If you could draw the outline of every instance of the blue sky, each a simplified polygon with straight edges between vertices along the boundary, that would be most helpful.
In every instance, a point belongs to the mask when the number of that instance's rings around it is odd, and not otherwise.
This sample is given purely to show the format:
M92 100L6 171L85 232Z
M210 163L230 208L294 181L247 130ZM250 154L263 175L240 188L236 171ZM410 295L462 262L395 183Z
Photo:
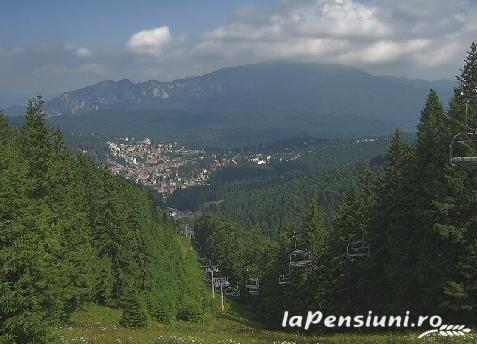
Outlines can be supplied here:
M128 0L72 1L64 0L30 1L20 0L18 1L2 1L0 15L0 42L5 46L26 45L44 43L82 44L97 48L116 48L124 45L124 38L139 30L165 25L173 26L176 32L180 34L194 35L206 30L222 25L232 18L234 10L251 2L240 0L217 1L205 0L183 0L177 1L153 0ZM254 6L263 6L272 1L253 1Z
M128 78L134 81L153 79L166 80L206 73L222 67L273 60L289 60L301 62L345 64L360 68L371 73L428 79L453 78L462 62L466 51L472 40L477 38L477 1L470 0L249 0L126 1L122 0L80 1L19 1L0 1L0 106L23 103L27 97L39 92L49 98L63 91L82 87L102 80Z

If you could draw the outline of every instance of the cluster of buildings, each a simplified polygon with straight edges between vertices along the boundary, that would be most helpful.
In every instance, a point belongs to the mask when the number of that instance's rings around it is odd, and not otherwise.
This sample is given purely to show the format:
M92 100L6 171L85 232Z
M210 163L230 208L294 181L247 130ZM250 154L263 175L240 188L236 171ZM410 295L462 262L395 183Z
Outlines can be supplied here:
M150 138L138 139L126 137L112 140L106 143L108 150L106 161L108 167L114 174L120 174L129 179L146 186L162 194L165 198L179 188L186 188L198 185L207 185L210 177L213 172L228 166L238 165L242 163L248 163L266 166L274 162L290 161L300 159L301 153L287 149L285 151L268 154L258 152L252 153L235 153L231 152L220 154L210 154L202 150L188 148L176 142L154 143Z
M108 152L106 163L113 173L120 174L131 180L154 189L165 197L177 189L206 184L212 172L231 164L239 164L240 155L227 156L207 155L204 150L189 149L175 142L161 143L153 143L150 138L138 139L126 137L107 142Z
M356 140L356 144L363 143L374 143L378 141L378 139L376 138L361 138Z
M301 153L293 151L289 152L284 152L276 153L272 155L262 154L256 154L249 157L248 158L249 161L255 164L260 165L268 165L272 163L273 162L277 162L294 161L300 159L301 155Z

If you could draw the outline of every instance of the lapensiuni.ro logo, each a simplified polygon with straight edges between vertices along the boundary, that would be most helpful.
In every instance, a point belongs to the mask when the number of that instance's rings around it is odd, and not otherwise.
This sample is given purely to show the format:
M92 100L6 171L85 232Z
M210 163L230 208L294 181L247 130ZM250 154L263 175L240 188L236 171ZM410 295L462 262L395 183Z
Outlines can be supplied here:
M421 331L420 338L430 335L436 335L449 337L454 336L463 336L472 331L463 324L445 324L440 316L435 315L429 316L425 316L421 315L416 318L411 317L410 311L406 311L404 315L375 315L371 310L365 315L344 316L326 315L319 311L314 312L310 311L305 315L290 315L288 311L285 311L283 316L282 327L301 328L305 330L309 330L311 326L322 326L328 329L350 328L389 329L415 329Z

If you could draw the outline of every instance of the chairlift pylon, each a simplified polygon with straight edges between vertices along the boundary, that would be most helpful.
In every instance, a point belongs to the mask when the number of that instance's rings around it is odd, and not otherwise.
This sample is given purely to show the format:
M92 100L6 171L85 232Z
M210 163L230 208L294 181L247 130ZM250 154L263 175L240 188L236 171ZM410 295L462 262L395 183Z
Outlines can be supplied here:
M215 287L219 288L224 287L228 287L230 286L230 282L228 281L228 277L218 277L213 279L213 284L214 282Z

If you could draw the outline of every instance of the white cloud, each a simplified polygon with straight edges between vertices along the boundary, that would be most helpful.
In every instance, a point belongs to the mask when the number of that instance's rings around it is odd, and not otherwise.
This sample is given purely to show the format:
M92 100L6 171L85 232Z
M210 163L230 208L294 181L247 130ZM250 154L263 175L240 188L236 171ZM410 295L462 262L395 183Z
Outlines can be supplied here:
M363 64L378 64L394 62L404 57L418 53L428 46L429 42L426 40L418 39L400 42L392 41L379 41L368 46L362 49L355 49L349 52L346 52L338 56L338 60L343 63L350 63L357 62Z
M23 48L19 47L15 47L15 48L8 49L4 49L0 48L0 56L10 57L13 56L18 56L24 54L25 50Z
M92 56L93 54L91 50L85 47L81 47L77 49L76 48L75 54L77 57L82 58L88 58Z
M232 64L237 64L237 60L254 62L270 59L289 59L313 62L340 63L371 69L377 65L382 71L384 66L389 65L406 64L415 69L436 67L460 63L458 57L462 58L471 41L477 37L477 26L474 19L477 15L477 3L470 0L461 0L454 2L443 0L424 0L418 3L413 0L282 0L281 5L266 12L252 8L239 11L232 22L204 33L191 50L194 57L234 60ZM247 16L242 15L241 11L246 12Z
M138 32L132 35L129 39L127 43L127 48L132 52L139 55L152 56L156 57L161 55L165 46L170 43L172 39L169 28L168 26L162 26L150 30L146 30Z
M357 37L369 38L378 37L386 37L391 35L393 30L385 21L378 17L376 8L372 6L362 4L348 0L316 1L311 5L304 6L293 9L286 15L281 18L283 24L290 26L299 34L315 36L318 35L330 37L344 37L348 38Z
M78 47L74 45L67 45L63 48L67 51L72 53L78 57L79 58L88 58L93 56L93 52L89 49L86 47Z

